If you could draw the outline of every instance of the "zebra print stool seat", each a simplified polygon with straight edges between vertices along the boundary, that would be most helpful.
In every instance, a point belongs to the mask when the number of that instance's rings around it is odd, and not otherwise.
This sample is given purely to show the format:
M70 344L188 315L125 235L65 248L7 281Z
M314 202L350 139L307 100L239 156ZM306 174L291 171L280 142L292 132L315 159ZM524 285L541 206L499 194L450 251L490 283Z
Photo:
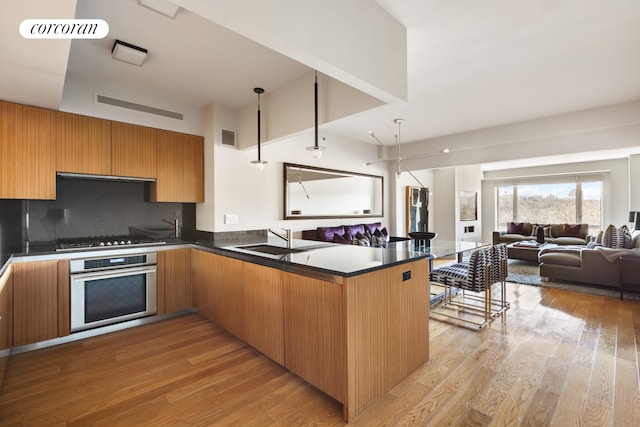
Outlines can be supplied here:
M481 328L507 308L508 304L505 299L505 286L507 249L505 243L492 247L482 248L471 253L468 261L440 267L431 271L429 276L431 282L438 283L445 287L445 294L441 305L432 309L431 313L456 319L476 325ZM498 282L502 282L501 300L495 300L491 299L491 285ZM453 288L462 290L461 297L453 298ZM483 296L471 295L466 295L465 290L478 294L483 293ZM481 305L467 301L468 299L480 301ZM479 316L481 321L473 320Z

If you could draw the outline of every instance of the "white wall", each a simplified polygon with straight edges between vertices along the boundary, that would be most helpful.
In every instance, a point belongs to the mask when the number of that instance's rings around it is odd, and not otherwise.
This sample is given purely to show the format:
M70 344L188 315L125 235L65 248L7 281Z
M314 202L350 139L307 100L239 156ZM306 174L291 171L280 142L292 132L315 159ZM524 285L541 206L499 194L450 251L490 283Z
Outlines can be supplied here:
M466 241L480 241L482 234L482 219L483 215L482 190L482 172L479 165L472 165L468 166L455 167L455 206L454 204L456 222L455 223L455 240ZM470 221L461 221L459 213L460 211L460 191L469 191L476 192L477 196L477 219ZM465 232L465 227L474 227L474 232Z
M203 135L204 131L203 113L201 109L179 105L174 102L163 97L161 90L139 95L134 100L129 93L114 81L106 80L98 81L94 78L90 78L69 70L66 78L73 81L73 85L65 86L64 94L60 104L61 111L151 127L198 135ZM180 120L115 106L95 103L94 98L96 93L119 99L183 114L184 119Z
M455 168L445 168L435 170L433 174L434 178L434 186L432 199L433 203L434 222L432 231L438 234L438 240L452 241L456 239L456 225L457 221L455 208L456 206L456 191L455 176L456 178Z
M629 211L640 211L640 155L636 154L629 157L629 184L630 182L629 191Z
M266 142L292 136L301 132L308 131L314 127L314 91L315 73L311 71L297 79L277 88L266 88L260 99L261 109L261 141ZM318 74L318 117L319 125L340 119L381 105L382 102L342 83L322 74ZM248 104L239 110L239 133L238 148L245 149L254 146L257 141L257 94L254 101Z
M322 144L327 147L321 159L315 159L306 147L313 144L313 134L309 133L276 142L262 145L262 160L269 162L262 171L257 170L250 162L257 158L257 149L242 150L220 145L218 128L225 127L224 120L231 121L233 115L215 114L221 108L214 105L214 121L221 123L213 126L214 135L205 135L205 140L208 147L213 149L213 158L206 156L204 169L213 171L213 176L207 176L205 186L207 193L206 202L197 206L197 226L199 230L216 232L273 228L290 228L296 232L325 225L354 224L365 222L381 221L388 226L387 218L390 210L389 202L386 196L389 192L389 181L384 165L364 166L364 159L376 159L378 149L373 145L346 140L332 135L322 134L326 139ZM313 220L284 220L283 167L284 162L384 176L385 186L384 218L360 218ZM239 219L238 224L224 224L224 214L237 214ZM209 191L213 186L213 194Z
M405 157L421 153L437 151L446 148L450 148L451 154L418 158L404 161L407 168L418 170L496 162L507 160L538 158L565 154L569 155L587 152L597 152L602 150L631 149L640 152L640 100L517 123L516 123L436 138L404 145L402 150Z
M173 0L183 7L286 56L305 64L375 97L390 102L405 101L407 97L407 41L406 28L377 4L368 0L326 0L318 2L291 0L280 0L246 2L213 1L207 0ZM284 9L289 13L276 13Z

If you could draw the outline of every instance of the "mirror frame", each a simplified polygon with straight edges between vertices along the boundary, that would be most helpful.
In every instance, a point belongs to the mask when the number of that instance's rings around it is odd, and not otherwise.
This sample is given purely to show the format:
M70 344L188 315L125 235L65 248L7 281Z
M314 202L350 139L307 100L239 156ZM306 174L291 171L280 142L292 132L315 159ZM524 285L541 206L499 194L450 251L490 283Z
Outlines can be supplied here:
M359 218L384 217L384 177L379 175L374 175L355 172L304 165L289 163L283 163L283 188L284 210L284 220L307 219L320 219L343 218ZM287 174L288 168L305 169L313 171L326 172L357 177L366 177L380 180L381 209L380 213L362 214L345 214L317 215L313 214L309 215L289 215L289 196Z

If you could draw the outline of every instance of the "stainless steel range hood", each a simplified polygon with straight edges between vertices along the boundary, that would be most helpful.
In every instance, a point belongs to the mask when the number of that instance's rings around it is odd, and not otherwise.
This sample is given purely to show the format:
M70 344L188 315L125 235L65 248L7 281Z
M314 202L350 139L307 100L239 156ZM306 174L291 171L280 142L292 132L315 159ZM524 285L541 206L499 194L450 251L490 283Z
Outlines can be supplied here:
M125 182L154 182L157 180L153 178L125 177L121 176L102 175L86 174L73 173L57 172L57 176L64 179L73 179L96 180L116 181Z

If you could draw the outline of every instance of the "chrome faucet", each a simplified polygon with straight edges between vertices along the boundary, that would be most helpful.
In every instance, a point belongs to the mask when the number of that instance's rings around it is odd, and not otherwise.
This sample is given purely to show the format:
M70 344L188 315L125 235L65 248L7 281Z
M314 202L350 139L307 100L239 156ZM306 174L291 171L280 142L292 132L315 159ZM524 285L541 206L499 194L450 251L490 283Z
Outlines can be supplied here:
M180 225L179 218L175 218L173 221L165 220L167 219L162 219L162 221L172 225L174 226L174 230L175 238L180 238Z
M279 234L279 233L271 229L268 229L268 231L287 242L287 248L291 249L292 247L292 233L291 229L282 229L285 231L286 235Z

